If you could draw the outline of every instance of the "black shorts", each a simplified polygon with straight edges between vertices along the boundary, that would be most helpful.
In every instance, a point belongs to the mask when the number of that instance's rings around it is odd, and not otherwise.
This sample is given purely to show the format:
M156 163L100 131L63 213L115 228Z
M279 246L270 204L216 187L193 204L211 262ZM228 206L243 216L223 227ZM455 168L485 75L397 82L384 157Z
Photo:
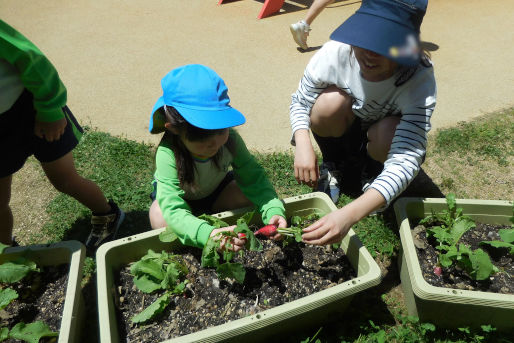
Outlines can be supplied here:
M209 195L201 199L193 200L189 200L185 199L192 211L193 215L209 214L213 214L212 207L213 205L221 193L229 183L233 181L234 179L233 171L229 171L224 178L213 192ZM150 197L154 202L156 199L157 185L157 181L155 179L152 184L154 189L150 195Z
M67 106L63 107L63 110L67 123L64 134L57 141L49 142L36 136L34 132L36 112L33 105L33 96L29 91L25 90L10 109L0 115L0 153L3 160L0 166L0 177L5 177L13 174L22 168L28 157L32 155L41 162L52 162L62 157L74 149L82 136L83 130Z

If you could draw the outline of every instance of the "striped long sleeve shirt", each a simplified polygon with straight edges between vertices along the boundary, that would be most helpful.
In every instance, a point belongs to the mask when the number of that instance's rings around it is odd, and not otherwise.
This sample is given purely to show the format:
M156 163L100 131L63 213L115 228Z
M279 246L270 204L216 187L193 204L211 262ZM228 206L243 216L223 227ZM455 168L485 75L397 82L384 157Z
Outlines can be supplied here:
M310 129L310 111L320 93L330 85L335 85L353 98L352 108L355 115L361 118L364 128L387 116L400 116L401 120L396 130L383 170L370 186L380 192L386 201L387 205L405 189L418 173L426 153L427 135L431 127L430 121L436 102L436 84L432 66L419 65L413 75L405 82L397 84L399 72L390 78L379 82L371 82L361 78L359 65L349 45L334 41L329 41L314 55L308 64L296 92L292 94L292 101L290 107L290 119L293 137L291 142L294 146L294 133L300 129Z

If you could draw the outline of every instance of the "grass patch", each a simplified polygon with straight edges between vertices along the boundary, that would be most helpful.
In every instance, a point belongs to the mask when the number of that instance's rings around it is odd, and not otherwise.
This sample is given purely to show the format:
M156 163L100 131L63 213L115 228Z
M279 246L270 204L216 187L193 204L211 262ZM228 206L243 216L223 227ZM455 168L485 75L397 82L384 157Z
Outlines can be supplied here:
M468 123L461 123L456 127L436 130L429 138L426 160L422 167L444 195L453 192L460 198L469 198L499 200L510 200L514 199L514 147L514 107L495 113L489 114Z
M396 259L400 245L394 215L391 208L381 214L365 218L353 227L363 243L374 257L379 261L384 273L384 281L376 288L356 296L347 313L334 317L334 321L321 328L303 328L287 335L284 339L288 341L341 342L509 342L492 328L486 326L474 332L466 328L456 330L445 330L433 327L428 323L419 323L416 318L408 317L402 297ZM484 199L514 199L514 171L511 167L514 161L514 108L492 114L473 122L460 124L456 127L437 131L429 139L428 153L423 169L432 186L443 195L453 191L460 197L470 197ZM96 182L108 197L114 199L127 214L120 233L121 237L149 230L148 211L151 201L149 197L153 175L155 147L102 133L87 127L84 138L74 151L76 166L80 174ZM50 184L38 182L37 193L50 198L40 202L47 207L44 217L30 208L30 201L20 201L15 204L15 222L18 213L22 213L29 218L40 217L26 242L41 243L72 239L84 241L90 229L90 211L70 197L54 192ZM294 157L291 152L255 153L257 160L265 169L280 198L284 198L311 192L309 187L297 183L294 177L293 166ZM83 286L94 297L95 262L94 256L86 258ZM90 307L85 332L96 332L95 321L95 309ZM336 206L341 207L354 199L343 194ZM415 196L429 196L426 184L419 181L421 190ZM45 178L30 165L26 172L39 178ZM13 197L20 197L25 188L13 188ZM90 301L87 306L95 306L94 302ZM33 192L30 198L37 198Z
M101 188L107 198L113 199L126 213L126 217L121 235L125 236L150 229L147 212L151 203L149 196L151 189L154 161L154 147L122 138L114 137L106 133L98 132L86 126L84 136L81 142L74 151L75 165L80 175L93 181ZM50 219L43 226L40 232L32 234L30 242L53 242L61 240L74 239L84 241L90 230L90 211L74 199L60 192L48 205L46 210Z
M456 153L463 154L470 157L470 162L472 162L477 158L489 157L497 162L500 166L508 166L510 157L514 156L514 109L508 109L495 114L494 120L490 120L486 117L470 122L464 122L458 123L457 127L442 129L437 131L435 143L435 153L443 155L449 153Z

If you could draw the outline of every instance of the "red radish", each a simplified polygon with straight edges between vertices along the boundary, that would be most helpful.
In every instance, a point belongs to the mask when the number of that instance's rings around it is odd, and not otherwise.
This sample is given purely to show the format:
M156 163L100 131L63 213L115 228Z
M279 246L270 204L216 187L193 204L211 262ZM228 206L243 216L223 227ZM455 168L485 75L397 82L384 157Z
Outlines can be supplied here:
M239 239L245 239L246 238L246 234L242 233L239 233L237 234Z
M272 224L268 225L267 225L254 232L254 235L262 235L266 237L274 236L274 235L278 233L277 231L277 227L274 225L270 225Z
M442 268L440 266L436 266L435 268L434 266L434 274L438 276L441 276L442 274Z

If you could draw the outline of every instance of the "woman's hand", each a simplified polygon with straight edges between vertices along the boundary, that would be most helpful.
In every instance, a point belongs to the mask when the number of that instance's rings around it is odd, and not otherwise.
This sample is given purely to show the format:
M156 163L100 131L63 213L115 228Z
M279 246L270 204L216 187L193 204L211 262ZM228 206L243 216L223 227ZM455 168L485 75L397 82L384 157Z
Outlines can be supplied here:
M295 131L295 139L296 145L294 163L294 174L298 183L307 185L312 188L316 188L318 180L319 173L317 157L311 144L308 130L302 130Z
M304 233L302 237L305 243L316 245L324 245L338 243L346 236L352 225L353 225L366 216L385 205L385 199L377 190L370 188L355 200L343 207L326 215L308 227L304 229Z
M304 234L302 236L303 241L308 244L319 245L325 245L339 243L346 235L351 227L356 221L352 220L345 210L346 206L324 216L303 230Z
M235 237L230 237L219 234L222 232L227 232L225 231L233 232L237 225L226 227L212 230L210 237L216 240L222 239L220 246L221 250L227 249L232 251L237 252L244 249L247 240L244 234L240 233L237 238Z
M270 219L268 224L273 225L274 225L278 228L283 228L287 227L287 222L285 218L281 216L277 215L275 215ZM283 238L281 234L278 233L274 235L269 237L270 239L275 240L280 240Z

